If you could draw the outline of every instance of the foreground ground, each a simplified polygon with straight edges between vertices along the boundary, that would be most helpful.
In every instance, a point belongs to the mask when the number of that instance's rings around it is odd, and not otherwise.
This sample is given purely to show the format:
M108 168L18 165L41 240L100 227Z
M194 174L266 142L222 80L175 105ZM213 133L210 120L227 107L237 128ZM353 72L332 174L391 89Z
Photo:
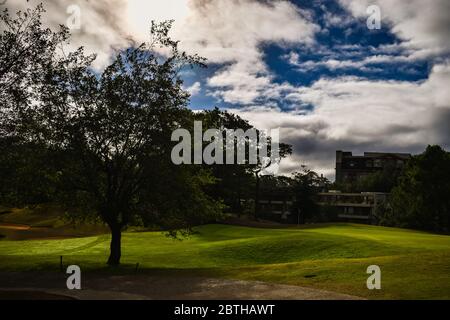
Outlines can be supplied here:
M178 279L180 293L185 285L185 279L225 279L218 286L226 285L228 279L265 282L319 289L372 299L450 299L450 237L406 230L350 224L325 224L299 228L265 229L220 225L208 225L197 228L195 235L182 241L173 240L158 232L135 232L125 233L123 239L123 267L113 271L105 269L104 264L108 255L109 235L59 240L0 241L0 287L15 275L24 282L22 287L28 287L26 277L39 279L39 275L58 274L60 259L62 255L64 265L77 264L83 269L83 277L97 281L110 277L124 277L133 283L133 277L146 277L150 279ZM382 273L382 290L368 290L366 286L366 267L374 264L380 266Z
M66 276L62 273L41 273L26 272L12 273L8 272L4 273L0 272L0 278L4 287L0 287L0 299L8 299L12 296L16 299L22 299L30 296L34 299L40 298L43 293L46 300L55 297L95 300L114 299L124 300L128 299L135 300L151 299L176 300L209 300L213 299L226 300L256 300L260 299L269 300L350 300L361 299L359 297L317 289L291 285L286 285L257 281L234 280L230 279L180 275L175 274L169 275L143 273L124 275L117 275L96 273L83 275L83 285L82 290L69 290L65 288Z

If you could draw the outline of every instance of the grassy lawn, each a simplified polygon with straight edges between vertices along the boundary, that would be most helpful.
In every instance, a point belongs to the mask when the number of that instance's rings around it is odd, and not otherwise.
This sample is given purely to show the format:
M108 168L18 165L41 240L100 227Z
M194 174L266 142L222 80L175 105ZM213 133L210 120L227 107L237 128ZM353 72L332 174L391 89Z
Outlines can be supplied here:
M375 299L425 299L436 298L450 299L450 237L407 230L352 224L325 224L299 228L263 229L221 225L209 225L196 228L196 234L182 241L170 239L160 232L126 232L123 237L123 272L130 271L137 262L144 272L162 272L172 274L192 274L241 279L258 280L320 288ZM0 271L37 270L57 270L59 266L59 256L63 254L65 264L78 264L85 270L103 270L108 255L109 235L59 240L0 241ZM371 291L366 288L366 268L373 264L379 265L382 272L382 289Z

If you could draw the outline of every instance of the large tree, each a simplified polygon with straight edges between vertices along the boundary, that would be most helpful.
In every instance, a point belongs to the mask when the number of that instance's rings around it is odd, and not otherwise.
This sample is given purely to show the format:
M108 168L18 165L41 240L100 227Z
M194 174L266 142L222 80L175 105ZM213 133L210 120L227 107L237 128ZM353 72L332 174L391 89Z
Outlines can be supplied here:
M225 165L217 164L207 166L211 171L213 175L216 179L216 183L212 186L210 191L213 197L223 199L228 211L239 214L242 212L241 203L241 199L248 199L254 195L248 191L253 189L254 181L251 173L246 165L234 163ZM215 108L211 110L207 110L195 114L195 119L202 122L204 128L211 128L236 130L241 129L245 131L253 127L247 121L232 113ZM224 156L229 152L224 144ZM237 147L234 151L234 158L236 159ZM222 131L224 140L227 136Z
M438 146L428 146L425 152L419 155L415 156L409 161L400 177L398 186L393 189L391 202L392 208L387 222L394 226L416 228L439 232L450 232L450 154Z
M314 220L314 218L318 218L320 211L318 204L316 202L316 198L317 194L327 187L330 184L328 180L314 171L307 168L306 166L302 165L302 170L294 174L293 179L293 189L296 200L294 205L294 209L298 216L298 223L305 223L309 220Z
M111 244L108 265L120 264L121 252L121 233L126 226L135 221L148 225L159 226L174 233L178 230L190 231L191 225L212 219L221 211L221 205L203 193L204 186L214 181L204 169L193 166L175 166L171 161L171 132L183 124L184 119L191 119L190 111L186 108L190 95L182 89L179 71L184 68L202 64L203 58L186 54L178 49L178 42L171 40L168 35L171 25L171 21L158 24L151 23L151 42L131 46L127 49L117 52L111 64L101 72L91 69L94 56L85 56L82 49L66 54L62 50L54 54L59 45L69 39L66 30L54 34L40 26L40 6L34 15L21 15L15 20L6 15L4 20L15 27L2 33L0 57L9 57L10 46L18 46L16 58L21 59L23 50L28 50L28 46L20 47L20 40L29 33L23 34L21 25L34 25L28 39L40 43L31 53L45 54L37 69L21 65L8 69L7 76L3 80L7 86L14 88L23 79L33 80L33 86L23 92L32 94L28 100L14 94L8 89L1 90L12 102L2 106L2 113L11 115L2 127L6 136L16 137L25 144L39 145L49 157L46 165L51 166L55 185L54 200L66 205L72 213L82 216L98 215L111 229Z
M263 160L259 159L257 165L251 165L250 170L254 173L255 179L255 202L254 219L257 220L259 216L260 212L260 183L261 173L269 168L273 165L279 165L282 159L292 154L292 146L288 144L284 143L278 143L277 157L271 147L272 138L270 136L265 138L263 134L261 139L267 139L268 151L268 157ZM268 172L267 174L271 175L276 174L276 172Z
M121 255L121 231L132 221L133 217L139 216L143 222L173 229L188 229L193 224L213 216L219 212L220 206L202 192L202 185L211 181L207 176L195 168L173 165L170 158L171 148L170 138L173 131L179 127L188 112L186 108L190 96L183 90L178 71L182 68L203 63L201 58L178 51L178 43L167 36L172 23L167 22L151 25L152 42L129 48L117 54L112 64L105 69L100 76L88 68L73 71L65 65L55 71L42 95L43 104L37 111L36 116L50 134L48 138L50 145L64 151L61 164L62 177L69 190L77 190L79 198L88 198L91 206L111 229L111 253L107 264L114 265L119 263ZM160 49L166 49L166 55L159 54Z
M242 139L234 138L234 152L233 157L235 160L234 164L220 165L212 165L212 172L219 182L215 184L215 195L223 197L226 201L224 202L235 212L241 213L241 199L254 197L255 203L254 212L254 218L258 219L259 209L260 185L260 179L262 171L268 168L272 165L278 165L281 160L292 153L292 146L285 143L272 144L272 138L263 131L254 127L246 120L235 114L215 108L216 109L201 112L196 115L196 119L202 121L204 127L222 129L222 137L225 141L228 137L227 136L226 130L241 130L245 134L248 130L256 132L256 137L250 134ZM258 155L256 163L252 163L249 148L257 149ZM239 164L237 153L239 146L244 147L245 156ZM261 158L261 152L264 145L267 149L265 160ZM224 143L224 156L230 151ZM275 174L275 172L268 172L265 174ZM273 148L277 147L276 153ZM253 190L249 194L248 190Z

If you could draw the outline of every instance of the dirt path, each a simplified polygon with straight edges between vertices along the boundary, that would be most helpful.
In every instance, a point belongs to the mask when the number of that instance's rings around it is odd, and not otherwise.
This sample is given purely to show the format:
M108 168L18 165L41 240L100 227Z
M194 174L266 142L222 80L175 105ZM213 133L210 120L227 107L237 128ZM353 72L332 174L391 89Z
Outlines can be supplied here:
M70 238L72 235L64 235L62 231L53 228L45 227L34 227L30 225L5 222L0 222L0 234L4 236L6 239L13 240L33 240L38 239L38 240L61 239Z
M0 239L2 236L8 240L47 240L64 239L97 235L107 233L107 229L103 227L77 228L69 225L57 228L42 226L37 226L5 222L0 222Z
M0 223L0 231L1 229L10 230L28 230L32 227L31 226L23 224L4 223L3 223Z
M161 299L176 300L180 299L195 300L221 299L225 300L242 299L257 300L261 299L278 300L353 300L362 298L349 295L309 288L260 282L196 277L177 277L142 275L82 275L82 290L69 290L65 289L66 278L64 274L10 273L0 273L0 291L3 297L9 292L15 296L20 292L43 292L54 295L61 295L81 299L92 299L96 300L111 299L129 299L133 300L148 299Z

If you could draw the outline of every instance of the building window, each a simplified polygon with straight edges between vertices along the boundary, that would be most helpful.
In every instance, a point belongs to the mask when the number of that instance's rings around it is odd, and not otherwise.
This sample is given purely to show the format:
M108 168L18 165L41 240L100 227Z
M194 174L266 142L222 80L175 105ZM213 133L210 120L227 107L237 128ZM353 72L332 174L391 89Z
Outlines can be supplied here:
M379 168L383 167L382 166L382 161L381 159L378 159L374 160L374 167Z

